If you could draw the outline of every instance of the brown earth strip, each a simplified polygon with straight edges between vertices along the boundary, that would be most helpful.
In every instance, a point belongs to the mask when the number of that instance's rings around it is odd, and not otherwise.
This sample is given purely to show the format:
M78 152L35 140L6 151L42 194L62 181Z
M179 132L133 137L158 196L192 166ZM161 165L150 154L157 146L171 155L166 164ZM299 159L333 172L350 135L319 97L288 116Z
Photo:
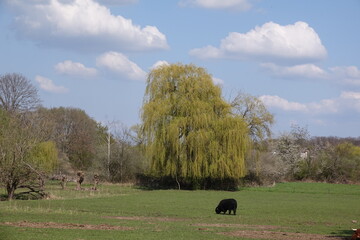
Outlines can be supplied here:
M84 224L65 223L45 222L35 222L22 221L18 222L8 222L0 223L0 225L4 225L18 227L40 228L46 228L67 229L75 229L96 230L123 230L121 231L128 230L134 230L134 228L121 226L116 226L105 224L96 225Z
M228 232L218 233L220 234L229 236L246 238L255 239L281 240L318 240L345 240L349 238L347 238L334 236L327 236L319 234L296 233L283 232L265 231L264 231L242 230L240 231Z
M226 227L233 228L252 229L269 230L280 229L288 229L288 227L275 226L269 225L255 225L237 224L214 224L201 223L197 224L192 224L192 226L207 227Z
M267 231L276 229L281 230L285 227L266 225L256 225L234 224L216 224L200 223L198 224L191 224L191 226L201 227L197 230L208 231L212 230L206 227L226 227L233 228L254 229L258 230L240 230L229 232L222 232L217 234L220 234L235 237L239 237L253 239L284 240L348 240L349 238L334 236L329 236L318 234L296 233L287 232ZM18 227L41 228L70 229L99 230L119 230L123 231L128 230L133 230L136 228L110 225L106 224L95 225L87 224L61 223L49 222L35 222L21 221L19 222L6 222L0 223L0 225L4 225ZM124 217L120 216L116 217L110 216L106 216L102 218L105 218L127 220L148 221L154 220L159 221L184 221L189 219L161 217L141 217L137 216L131 217Z
M186 221L190 219L179 218L161 217L152 217L134 216L103 216L103 218L116 219L123 220L127 220L144 221L165 221L169 222Z

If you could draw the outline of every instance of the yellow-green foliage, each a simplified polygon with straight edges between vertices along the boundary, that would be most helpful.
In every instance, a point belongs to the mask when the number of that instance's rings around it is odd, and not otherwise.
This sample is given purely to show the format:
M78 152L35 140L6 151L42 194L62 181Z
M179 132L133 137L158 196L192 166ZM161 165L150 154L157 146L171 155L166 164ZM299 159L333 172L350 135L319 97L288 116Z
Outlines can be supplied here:
M360 147L356 146L353 144L348 142L344 142L336 146L335 150L338 156L343 158L356 159L360 160Z
M211 76L202 68L191 65L174 64L167 66L161 66L151 71L148 77L142 112L142 128L146 149L146 154L150 161L151 172L158 176L167 176L187 178L238 178L243 176L245 172L244 157L248 141L248 131L246 123L242 118L231 113L231 106L221 98L221 89L213 84Z
M360 179L360 147L348 142L345 142L340 144L335 147L335 162L332 164L336 166L340 169L337 171L342 173L341 174L344 178L353 180L354 181L359 181Z
M37 145L34 147L29 155L28 160L31 163L35 165L39 168L44 171L50 172L55 169L58 163L58 152L56 146L56 144L52 141L48 141L46 142L42 142Z

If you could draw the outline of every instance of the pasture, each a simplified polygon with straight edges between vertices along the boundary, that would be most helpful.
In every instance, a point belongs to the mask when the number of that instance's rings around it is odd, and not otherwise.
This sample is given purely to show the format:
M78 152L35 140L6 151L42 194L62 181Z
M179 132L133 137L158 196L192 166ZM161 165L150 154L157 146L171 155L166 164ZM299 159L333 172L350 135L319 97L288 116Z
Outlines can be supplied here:
M280 183L273 187L267 187L245 188L235 192L211 191L144 190L128 185L100 185L98 191L75 191L75 184L69 184L66 190L61 190L58 182L48 182L47 190L51 195L50 199L44 200L31 200L0 202L0 239L5 240L43 240L50 240L131 239L153 240L178 239L288 239L314 240L327 239L350 239L351 233L350 228L360 228L360 186L316 183ZM230 215L216 214L214 210L219 201L225 198L235 198L238 202L237 215Z

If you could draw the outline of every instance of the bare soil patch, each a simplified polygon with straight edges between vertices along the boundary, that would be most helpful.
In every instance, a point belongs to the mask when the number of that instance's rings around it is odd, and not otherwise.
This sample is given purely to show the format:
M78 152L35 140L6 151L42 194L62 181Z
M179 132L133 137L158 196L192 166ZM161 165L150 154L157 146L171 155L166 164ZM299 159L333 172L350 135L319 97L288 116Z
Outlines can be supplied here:
M348 240L349 238L340 237L334 236L327 236L319 234L297 233L284 232L266 231L245 230L241 230L241 231L218 233L221 234L236 237L259 239L278 240L290 240L288 239L295 240Z
M350 238L335 236L329 236L318 234L300 233L286 232L286 227L267 225L257 225L235 224L220 224L201 223L197 224L191 224L189 225L199 227L198 230L203 231L213 231L212 227L217 227L240 228L241 230L217 233L219 234L234 237L254 239L281 240L349 240ZM133 230L136 228L121 226L117 226L105 224L96 225L88 224L62 223L48 222L37 222L21 221L19 222L6 222L0 223L0 225L28 228L44 228L67 229L101 230L118 230L122 231ZM126 220L145 221L185 221L189 219L161 217L125 216L104 216L103 218Z
M135 216L104 216L103 218L117 219L122 220L127 220L144 221L163 221L172 222L185 221L190 219L180 218L160 217L153 217Z
M255 225L237 224L216 224L201 223L197 224L192 224L192 226L207 227L226 227L233 228L252 229L267 230L282 229L288 229L285 227L276 226L266 225Z
M22 221L18 222L8 222L0 223L2 225L12 226L17 227L41 228L46 228L67 229L75 229L96 230L123 230L121 231L130 230L134 230L134 228L121 226L117 226L105 224L96 225L86 224L63 223L47 222L35 222Z

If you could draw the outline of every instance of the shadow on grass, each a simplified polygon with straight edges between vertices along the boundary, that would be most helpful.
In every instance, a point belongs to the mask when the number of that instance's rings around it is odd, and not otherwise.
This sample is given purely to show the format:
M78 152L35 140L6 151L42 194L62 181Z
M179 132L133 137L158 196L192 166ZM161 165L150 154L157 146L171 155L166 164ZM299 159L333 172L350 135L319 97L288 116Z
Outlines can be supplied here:
M351 236L353 235L353 231L351 230L340 230L338 231L337 231L330 233L334 235L335 236L331 236L334 238L344 240L351 240Z

